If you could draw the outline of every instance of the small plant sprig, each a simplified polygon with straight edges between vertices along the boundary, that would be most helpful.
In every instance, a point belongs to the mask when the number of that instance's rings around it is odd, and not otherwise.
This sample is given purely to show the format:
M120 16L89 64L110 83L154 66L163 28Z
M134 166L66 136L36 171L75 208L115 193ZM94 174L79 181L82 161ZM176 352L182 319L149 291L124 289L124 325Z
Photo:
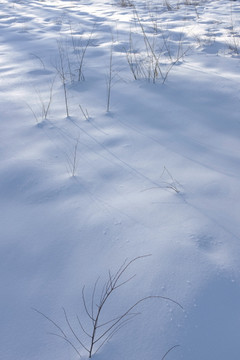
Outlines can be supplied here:
M106 111L109 112L110 110L110 105L111 93L113 78L114 77L113 72L113 39L112 42L110 49L109 67L109 72L106 80L107 90L107 102Z
M108 303L113 294L117 293L122 287L133 279L135 275L128 277L125 276L128 269L133 263L151 255L145 255L136 257L130 261L126 260L124 262L114 274L109 270L107 279L104 283L100 291L98 289L99 277L95 282L89 302L85 294L85 285L82 289L82 302L84 311L88 319L88 325L83 324L78 315L77 318L77 322L79 326L79 330L75 330L71 322L65 309L63 308L64 317L68 331L70 331L70 335L67 335L65 330L53 320L37 309L32 309L34 310L50 322L58 332L52 334L62 339L69 344L80 358L83 348L87 353L89 359L100 350L104 344L110 340L116 333L132 319L140 313L132 312L139 304L150 299L163 299L174 303L183 309L179 303L167 297L152 295L144 297L135 302L119 315L115 315L110 318L107 317ZM170 351L180 345L176 345L167 351L162 359L163 360ZM77 333L81 330L82 336Z
M79 141L79 137L78 137L75 142L74 148L72 153L71 156L67 155L67 157L69 168L70 173L73 178L74 176L75 178L77 169L78 161L78 151Z
M120 0L119 3L120 6L123 7L130 7L134 6L132 1L128 0Z
M67 62L69 65L69 59L63 46L63 43L60 41L57 42L58 48L59 62L57 66L56 67L57 72L61 81L63 87L64 97L65 107L66 113L66 117L69 118L69 106L68 101L67 82L67 75L65 67L65 62L67 57Z
M50 84L48 98L45 100L42 95L40 91L36 90L36 93L38 97L39 102L40 114L40 115L35 111L34 111L32 107L27 103L27 105L31 111L35 119L37 124L41 123L42 122L47 119L52 101L53 95L53 88L55 80L55 77Z
M161 185L162 183L164 186L164 188L168 188L173 190L177 193L180 193L179 186L180 184L174 179L172 175L166 167L164 165L164 168L160 176ZM162 187L159 185L160 186L156 186L142 190L142 191L146 191L154 189L158 189ZM162 179L165 177L166 177L166 180Z
M71 40L73 49L77 62L77 77L79 82L81 81L85 81L85 77L83 72L84 64L86 56L86 53L88 49L91 44L94 31L95 27L95 23L86 41L84 41L82 37L79 37L75 38L71 23L70 24Z
M159 30L157 21L154 20L154 27L152 33L147 32L143 22L135 6L133 6L133 10L135 27L141 31L137 35L142 35L143 45L144 43L142 50L135 49L133 35L130 30L129 43L129 47L126 53L127 61L131 71L135 80L142 78L147 79L149 82L156 83L159 78L163 85L165 83L172 68L180 62L191 48L190 46L183 50L183 33L180 37L177 46L175 50L171 48L171 40L165 34L164 30ZM152 15L150 15L152 23ZM159 35L161 36L154 36Z

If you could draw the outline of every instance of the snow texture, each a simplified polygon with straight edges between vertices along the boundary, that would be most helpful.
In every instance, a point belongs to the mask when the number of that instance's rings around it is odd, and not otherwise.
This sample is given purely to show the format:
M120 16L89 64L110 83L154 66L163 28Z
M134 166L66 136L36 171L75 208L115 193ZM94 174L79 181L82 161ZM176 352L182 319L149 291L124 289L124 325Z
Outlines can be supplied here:
M103 0L0 0L0 273L1 291L0 360L72 360L80 358L69 343L48 333L61 334L55 325L32 309L37 309L58 324L67 334L85 360L88 355L71 332L64 316L63 307L77 334L87 344L90 339L82 331L76 318L76 313L89 332L91 327L83 306L82 289L85 285L86 302L91 308L91 294L97 279L96 299L100 296L101 288L110 275L115 273L124 262L146 254L151 256L135 260L123 275L124 280L137 275L117 290L106 305L101 321L108 321L118 316L141 298L158 295L169 298L181 304L184 310L169 300L151 298L139 304L134 311L141 313L120 330L92 357L97 360L145 360L149 359L188 360L238 360L240 356L240 220L240 193L239 189L240 167L240 2L225 0L141 0L125 1Z

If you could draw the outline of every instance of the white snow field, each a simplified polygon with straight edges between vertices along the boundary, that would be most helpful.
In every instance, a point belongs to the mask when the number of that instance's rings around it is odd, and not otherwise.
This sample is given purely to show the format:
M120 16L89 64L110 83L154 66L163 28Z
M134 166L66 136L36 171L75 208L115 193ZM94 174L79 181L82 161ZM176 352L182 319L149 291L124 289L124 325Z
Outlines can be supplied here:
M71 360L92 358L98 360L239 360L240 356L240 109L240 2L227 0L77 0L0 0L0 273L1 283L0 306L0 360ZM137 257L123 273L101 311L94 334L100 297L114 285L114 273ZM148 296L123 317L124 313L140 300ZM103 288L107 280L109 288Z

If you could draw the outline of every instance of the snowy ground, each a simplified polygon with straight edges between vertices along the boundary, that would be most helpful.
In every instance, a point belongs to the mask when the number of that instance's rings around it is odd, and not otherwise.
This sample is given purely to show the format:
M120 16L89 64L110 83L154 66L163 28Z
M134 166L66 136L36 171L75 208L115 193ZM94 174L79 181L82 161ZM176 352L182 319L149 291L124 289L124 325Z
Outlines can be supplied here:
M76 319L76 312L89 329L81 294L84 284L88 305L95 281L100 275L97 297L110 269L113 274L125 260L148 254L153 255L135 261L124 274L125 280L135 274L134 278L121 287L107 306L104 321L118 315L141 298L151 295L167 297L180 303L184 310L172 302L161 299L148 299L134 309L142 313L122 329L92 357L101 360L161 360L166 352L178 344L164 359L205 360L238 360L240 355L240 241L240 195L239 186L240 164L240 2L224 0L208 1L152 1L136 0L132 6L123 6L124 1L104 0L66 1L34 0L20 1L0 0L0 185L1 291L0 360L14 360L79 359L78 355L67 342L47 334L59 330L32 309L38 309L66 330L84 358L88 355L77 343L64 318L63 307L80 338L86 340Z

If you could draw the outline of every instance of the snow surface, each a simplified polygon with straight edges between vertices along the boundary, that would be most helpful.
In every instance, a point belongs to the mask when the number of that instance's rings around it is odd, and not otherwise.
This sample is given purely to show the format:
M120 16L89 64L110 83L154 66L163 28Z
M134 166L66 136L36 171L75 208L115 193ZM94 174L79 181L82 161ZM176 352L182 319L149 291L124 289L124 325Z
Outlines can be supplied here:
M88 327L81 292L84 285L88 302L96 279L100 277L97 296L110 270L114 273L125 260L148 254L153 255L135 261L124 276L124 280L136 274L134 278L121 287L106 308L105 319L112 319L143 297L154 295L168 297L180 303L184 310L170 301L149 298L135 309L142 314L136 317L107 342L93 358L101 360L135 360L162 359L171 346L180 345L166 355L165 359L204 360L238 360L240 356L240 241L240 195L239 186L240 164L240 124L239 120L240 98L240 2L227 0L193 1L153 1L134 0L134 6L121 6L121 1L107 0L52 1L48 0L0 0L0 183L1 291L0 360L78 359L77 355L68 343L47 333L58 331L51 323L31 309L36 308L69 332L61 307L65 309L80 338L84 338L76 318L76 313ZM154 83L150 67L157 57L158 77ZM66 113L63 84L66 86L69 117ZM128 61L134 70L144 71L134 80ZM84 51L82 74L78 80L79 62ZM109 110L107 106L107 91L111 84ZM79 346L80 353L85 359L87 352ZM50 108L45 117L43 111L49 104Z

